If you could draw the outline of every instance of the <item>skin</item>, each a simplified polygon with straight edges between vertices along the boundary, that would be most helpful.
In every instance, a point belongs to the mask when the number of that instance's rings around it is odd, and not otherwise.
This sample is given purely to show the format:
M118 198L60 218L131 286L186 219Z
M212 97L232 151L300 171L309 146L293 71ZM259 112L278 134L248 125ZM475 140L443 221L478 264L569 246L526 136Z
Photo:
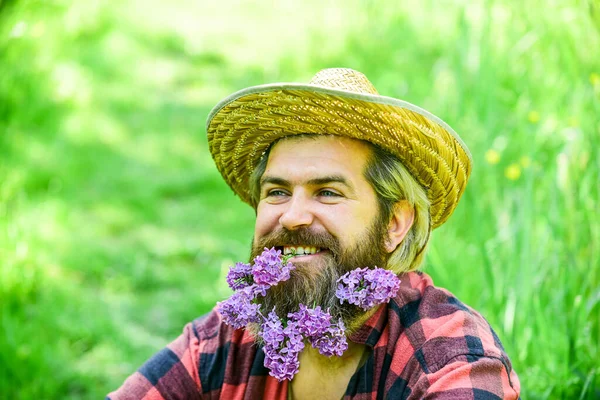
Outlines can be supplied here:
M261 193L258 205L254 240L282 228L290 230L308 227L315 232L326 232L338 238L343 248L351 248L377 217L378 210L376 193L365 178L363 172L371 150L364 142L342 137L325 136L316 138L290 138L279 141L271 150L265 172L261 180ZM349 381L357 367L365 350L365 346L350 342L348 351L341 357L324 357L308 345L300 356L300 370L291 383L291 391L294 399L338 399L342 397ZM389 254L399 245L413 223L414 218L413 209L404 202L398 202L388 227L385 249ZM319 262L324 256L324 252L308 255L296 256L292 260L295 265L308 268L319 268Z

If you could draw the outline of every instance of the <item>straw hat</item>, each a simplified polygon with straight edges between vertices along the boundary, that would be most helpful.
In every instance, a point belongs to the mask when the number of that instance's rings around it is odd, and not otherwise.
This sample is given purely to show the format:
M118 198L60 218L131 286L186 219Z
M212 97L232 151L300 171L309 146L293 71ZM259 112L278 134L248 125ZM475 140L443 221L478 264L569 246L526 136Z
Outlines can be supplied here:
M362 73L349 69L336 68L323 70L316 74L309 84L293 83L280 83L250 87L234 93L217 104L209 114L206 126L210 151L218 169L228 184L245 203L252 204L249 188L249 179L260 158L273 142L282 137L299 134L309 134L337 135L369 141L387 150L398 157L420 184L426 189L430 200L432 228L436 228L448 219L454 210L465 188L471 170L472 162L469 150L456 133L442 120L415 105L396 99L379 95L374 87Z

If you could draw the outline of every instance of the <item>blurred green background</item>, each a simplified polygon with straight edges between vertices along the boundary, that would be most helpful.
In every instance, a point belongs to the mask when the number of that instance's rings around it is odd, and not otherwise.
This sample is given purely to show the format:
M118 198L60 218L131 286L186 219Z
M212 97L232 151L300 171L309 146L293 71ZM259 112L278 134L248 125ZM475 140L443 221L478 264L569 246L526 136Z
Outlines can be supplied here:
M207 311L229 293L223 278L229 264L246 258L253 228L253 211L232 195L215 168L207 149L204 126L208 111L222 97L247 86L279 81L307 81L321 68L343 66L364 71L382 94L398 97L424 107L450 123L470 147L476 165L461 204L448 223L434 232L425 270L440 284L487 316L508 349L527 399L599 399L600 395L600 7L596 0L398 1L321 0L264 2L256 1L127 0L123 1L0 0L0 399L95 399L115 388L145 360L179 334L184 324Z

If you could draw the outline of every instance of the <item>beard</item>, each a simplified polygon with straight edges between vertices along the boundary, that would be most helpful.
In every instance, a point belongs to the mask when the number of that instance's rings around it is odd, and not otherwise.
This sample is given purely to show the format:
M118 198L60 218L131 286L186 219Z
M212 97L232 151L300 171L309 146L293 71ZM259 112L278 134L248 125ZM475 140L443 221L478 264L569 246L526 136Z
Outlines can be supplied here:
M318 306L331 314L333 322L341 318L350 333L355 323L366 313L362 308L346 303L340 305L340 300L336 297L337 281L343 274L357 268L386 267L389 256L385 249L387 223L376 217L374 223L347 248L342 248L338 239L327 232L313 232L307 226L296 230L282 229L272 232L253 242L250 262L266 248L297 245L312 246L328 251L320 254L320 259L313 262L299 262L290 273L290 279L271 287L264 297L259 297L258 301L264 314L274 310L281 317L286 318L289 313L298 311L299 305L303 304L310 308ZM294 265L294 257L289 261Z

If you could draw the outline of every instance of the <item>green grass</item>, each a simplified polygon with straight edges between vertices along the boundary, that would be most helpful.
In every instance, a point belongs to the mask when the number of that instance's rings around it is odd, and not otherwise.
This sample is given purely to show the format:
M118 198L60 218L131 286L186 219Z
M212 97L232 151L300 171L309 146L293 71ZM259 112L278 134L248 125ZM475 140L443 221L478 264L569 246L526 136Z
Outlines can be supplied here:
M434 280L483 313L501 337L523 384L523 399L590 399L600 397L600 206L600 20L589 3L569 1L392 2L342 1L289 3L219 1L210 7L191 1L78 2L18 0L0 6L0 397L13 399L98 398L119 385L143 361L179 334L184 324L209 309L228 294L223 273L232 262L246 258L253 227L253 211L233 197L211 162L203 126L209 109L224 96L246 86L277 81L306 81L320 68L345 65L365 72L382 94L406 99L439 115L458 131L473 153L475 167L464 198L450 221L434 233L426 267Z

